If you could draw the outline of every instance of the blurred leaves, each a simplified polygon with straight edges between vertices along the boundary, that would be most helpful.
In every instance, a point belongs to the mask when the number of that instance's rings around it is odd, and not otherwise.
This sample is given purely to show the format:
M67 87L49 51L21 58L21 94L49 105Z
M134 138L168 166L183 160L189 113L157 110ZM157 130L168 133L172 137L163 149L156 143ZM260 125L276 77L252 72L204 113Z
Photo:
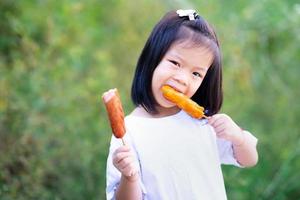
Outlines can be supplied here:
M239 169L232 167L224 167L225 182L229 199L299 199L300 162L299 161L300 143L298 120L300 116L299 95L300 29L300 4L295 1L264 0L223 2L218 0L206 1L129 1L117 0L111 1L95 0L79 1L73 0L51 1L46 0L30 1L18 1L0 0L0 172L0 199L105 199L105 169L110 137L110 130L100 96L105 90L116 87L120 90L125 112L129 113L133 107L130 101L130 88L135 66L140 52L153 26L168 10L172 9L193 7L216 28L220 40L223 53L225 102L222 111L228 113L243 127L254 133L259 139L258 149L260 156L259 165L250 169Z

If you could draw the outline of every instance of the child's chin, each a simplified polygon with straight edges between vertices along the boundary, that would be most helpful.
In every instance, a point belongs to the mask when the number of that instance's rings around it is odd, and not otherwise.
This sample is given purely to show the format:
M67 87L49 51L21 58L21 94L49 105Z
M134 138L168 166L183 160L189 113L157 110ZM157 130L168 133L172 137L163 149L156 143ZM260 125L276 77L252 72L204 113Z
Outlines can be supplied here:
M172 108L176 106L177 105L173 103L166 100L163 102L162 102L161 106L165 108Z
M160 106L166 108L171 108L176 106L177 105L169 101L162 96L158 98L157 97L156 101L159 105Z

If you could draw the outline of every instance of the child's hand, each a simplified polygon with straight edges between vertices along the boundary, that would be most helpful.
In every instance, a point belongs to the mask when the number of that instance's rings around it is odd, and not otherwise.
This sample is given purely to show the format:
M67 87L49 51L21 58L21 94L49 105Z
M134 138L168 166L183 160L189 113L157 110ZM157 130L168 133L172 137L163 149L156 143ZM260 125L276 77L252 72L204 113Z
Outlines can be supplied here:
M208 123L213 127L216 133L217 137L231 141L233 144L238 146L242 144L244 140L244 137L242 129L227 115L225 114L218 114L214 115L208 119Z
M133 181L137 179L138 170L137 169L137 164L133 155L129 147L127 146L124 146L117 148L113 155L113 163L114 165L121 173L126 178L131 181Z

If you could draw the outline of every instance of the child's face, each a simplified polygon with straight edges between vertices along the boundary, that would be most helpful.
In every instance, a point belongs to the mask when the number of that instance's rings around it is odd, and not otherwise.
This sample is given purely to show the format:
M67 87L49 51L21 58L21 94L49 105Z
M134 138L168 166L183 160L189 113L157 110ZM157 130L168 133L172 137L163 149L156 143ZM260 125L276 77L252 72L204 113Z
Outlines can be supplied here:
M187 44L189 43L174 43L170 48L154 71L152 79L152 91L155 99L159 106L165 108L169 108L174 107L174 104L165 99L162 94L161 89L162 85L169 85L178 91L188 96L188 97L192 97L195 93L201 84L213 59L213 54L207 49L199 47L192 47Z

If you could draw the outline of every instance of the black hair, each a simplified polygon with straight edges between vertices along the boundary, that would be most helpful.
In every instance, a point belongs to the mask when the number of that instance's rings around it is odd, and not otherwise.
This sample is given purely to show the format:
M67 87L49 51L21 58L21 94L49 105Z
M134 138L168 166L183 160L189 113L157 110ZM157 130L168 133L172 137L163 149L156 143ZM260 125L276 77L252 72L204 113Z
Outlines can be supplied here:
M193 45L205 47L213 53L214 57L212 63L207 72L200 86L192 98L192 99L207 110L206 115L210 116L216 113L220 110L223 101L222 80L222 71L221 54L218 40L214 30L201 16L195 14L195 20L189 20L189 16L183 17L179 17L176 11L170 11L159 21L152 31L144 47L138 60L131 90L131 95L133 102L136 106L142 106L148 113L157 113L156 107L157 103L153 95L151 87L153 73L155 69L161 61L171 46L176 42L181 42L188 41Z

